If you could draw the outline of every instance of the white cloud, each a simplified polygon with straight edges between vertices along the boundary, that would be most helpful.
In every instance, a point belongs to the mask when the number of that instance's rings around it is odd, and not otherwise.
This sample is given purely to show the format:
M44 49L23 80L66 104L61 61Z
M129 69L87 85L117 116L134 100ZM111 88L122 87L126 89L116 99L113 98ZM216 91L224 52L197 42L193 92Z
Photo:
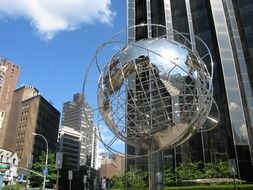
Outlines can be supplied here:
M246 124L242 124L239 128L239 130L241 134L240 136L245 140L247 141L248 137L247 129Z
M229 105L229 109L232 110L236 110L240 108L235 102L231 102Z
M0 17L3 21L7 18L17 18L21 17L26 19L30 21L32 26L36 29L36 31L46 39L52 39L57 32L64 31L69 31L78 29L82 24L91 24L97 21L107 24L112 24L113 17L115 16L115 12L110 10L111 0L0 0Z

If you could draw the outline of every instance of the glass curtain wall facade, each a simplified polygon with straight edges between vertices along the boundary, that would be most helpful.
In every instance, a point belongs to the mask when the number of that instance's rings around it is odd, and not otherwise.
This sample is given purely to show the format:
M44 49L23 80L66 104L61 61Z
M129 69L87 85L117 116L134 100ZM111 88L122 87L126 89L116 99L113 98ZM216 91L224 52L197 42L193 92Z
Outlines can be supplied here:
M208 46L212 54L214 62L214 71L213 82L214 90L213 94L219 108L221 117L218 127L211 131L203 133L196 133L194 137L182 145L172 150L166 150L161 153L159 157L163 157L164 166L171 164L175 167L181 162L195 161L214 162L220 159L225 160L230 160L234 165L239 178L248 181L253 181L252 155L253 143L253 127L252 123L253 117L253 101L252 97L253 73L253 30L252 26L253 10L253 0L247 0L243 1L237 0L132 0L127 0L128 10L128 27L140 24L159 24L167 26L167 30L152 26L145 26L134 28L128 30L128 42L165 35L171 33L172 28L178 32L194 34L200 37ZM146 158L132 160L127 160L126 165L127 169L133 167L144 168L147 163ZM195 42L193 38L189 37L194 47L199 53L200 57L204 56L201 46ZM127 153L137 153L141 150L128 146L126 148ZM167 38L177 40L175 36L167 36Z

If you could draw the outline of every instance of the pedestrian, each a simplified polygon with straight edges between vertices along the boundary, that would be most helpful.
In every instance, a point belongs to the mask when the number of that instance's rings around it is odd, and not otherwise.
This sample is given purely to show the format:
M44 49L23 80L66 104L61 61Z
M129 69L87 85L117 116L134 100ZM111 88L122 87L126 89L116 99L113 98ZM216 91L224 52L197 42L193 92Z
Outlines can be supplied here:
M103 177L101 182L102 190L107 190L107 182L106 177Z

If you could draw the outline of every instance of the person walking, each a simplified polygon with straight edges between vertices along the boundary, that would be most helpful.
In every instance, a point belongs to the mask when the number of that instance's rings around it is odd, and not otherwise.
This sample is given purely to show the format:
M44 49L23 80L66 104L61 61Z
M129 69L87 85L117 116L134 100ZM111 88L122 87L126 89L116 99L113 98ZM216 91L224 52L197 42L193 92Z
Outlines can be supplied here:
M106 177L103 177L101 183L102 190L107 190L107 182Z

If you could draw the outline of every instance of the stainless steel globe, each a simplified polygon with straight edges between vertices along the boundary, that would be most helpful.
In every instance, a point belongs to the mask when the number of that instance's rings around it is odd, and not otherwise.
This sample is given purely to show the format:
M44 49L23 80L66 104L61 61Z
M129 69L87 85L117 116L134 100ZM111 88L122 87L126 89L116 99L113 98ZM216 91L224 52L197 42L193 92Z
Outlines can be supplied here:
M127 45L114 54L105 66L100 75L98 85L98 93L97 98L99 110L104 121L116 136L128 144L149 150L152 148L154 150L174 147L184 142L195 133L198 129L202 127L206 119L211 108L212 100L212 86L211 77L205 64L198 54L188 47L175 41L162 38L147 39L127 44Z

